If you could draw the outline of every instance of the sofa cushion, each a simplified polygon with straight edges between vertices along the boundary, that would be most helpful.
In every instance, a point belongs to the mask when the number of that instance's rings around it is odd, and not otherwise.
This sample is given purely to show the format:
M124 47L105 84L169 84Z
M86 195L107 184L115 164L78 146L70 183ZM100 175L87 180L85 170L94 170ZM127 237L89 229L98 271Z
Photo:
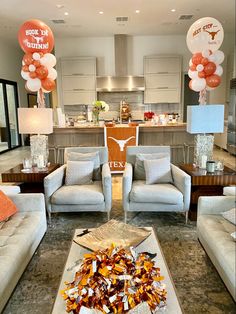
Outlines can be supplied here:
M102 185L101 181L94 181L92 184L88 185L79 185L63 186L60 188L52 195L51 202L58 205L63 204L73 205L73 204L77 205L78 204L100 204L104 202L104 196L102 190Z
M15 204L13 203L11 199L6 196L1 190L0 193L0 222L5 220L9 218L9 217L13 215L17 212L17 208Z
M94 163L93 174L93 179L96 180L101 180L101 174L100 163L99 152L97 151L95 152L87 153L69 152L67 155L67 160L70 161L91 161Z
M161 158L153 160L144 160L144 165L146 176L146 184L168 183L170 183L174 182L173 181L171 171L170 161L169 157L164 157L166 158Z
M134 167L134 179L137 180L146 180L145 170L144 165L144 160L150 160L157 159L165 157L169 157L170 158L168 153L162 153L144 154L139 153L136 155L136 159Z
M227 220L233 224L236 225L236 208L232 208L231 210L226 211L222 213L222 216Z
M130 200L134 202L149 203L153 203L178 204L182 204L183 202L183 196L182 194L174 185L170 184L164 184L146 185L146 182L141 180L135 180L137 181L133 181L133 184L132 189L130 193Z
M93 169L93 162L91 161L68 161L67 164L66 170L65 185L75 185L80 184L78 185L88 184L92 183Z

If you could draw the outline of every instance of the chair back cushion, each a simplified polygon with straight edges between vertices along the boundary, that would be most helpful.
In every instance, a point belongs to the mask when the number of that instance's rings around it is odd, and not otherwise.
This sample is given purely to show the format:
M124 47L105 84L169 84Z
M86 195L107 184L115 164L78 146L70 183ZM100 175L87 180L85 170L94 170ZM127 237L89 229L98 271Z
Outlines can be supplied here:
M91 161L68 161L67 164L66 170L65 185L87 185L92 183L92 179L93 173L94 163Z
M100 165L102 165L107 162L108 162L108 151L107 147L67 147L66 149L65 147L65 152L64 156L65 164L67 161L67 154L70 152L82 153L84 154L86 153L99 152Z
M12 201L12 200L5 195L1 190L0 193L0 222L1 222L7 219L11 216L15 214L17 211L18 210L16 206Z
M173 181L171 171L170 158L168 157L164 157L166 158L161 158L153 160L144 160L144 165L146 176L146 184L170 183L174 182Z
M68 152L67 157L67 162L70 161L92 161L94 165L93 174L93 180L101 180L101 179L100 160L98 151L94 152L88 153Z

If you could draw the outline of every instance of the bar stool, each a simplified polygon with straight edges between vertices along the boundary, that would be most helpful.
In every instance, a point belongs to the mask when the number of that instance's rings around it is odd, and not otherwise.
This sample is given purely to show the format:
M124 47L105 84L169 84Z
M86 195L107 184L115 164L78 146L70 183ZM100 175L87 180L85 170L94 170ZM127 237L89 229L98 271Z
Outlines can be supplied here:
M176 162L179 163L184 163L184 165L186 161L185 154L185 145L183 144L177 144L173 145L170 145L171 150L173 153L173 150L178 149L180 149L182 154L182 158L181 162Z
M83 145L58 145L57 148L57 163L61 165L65 164L64 163L64 152L66 147L83 147Z
M55 146L50 146L48 147L49 153L50 155L50 150L52 152L53 156L53 163L57 163L57 147Z
M194 144L184 143L186 155L186 163L192 163L193 161L194 160L190 160L190 149L194 149Z

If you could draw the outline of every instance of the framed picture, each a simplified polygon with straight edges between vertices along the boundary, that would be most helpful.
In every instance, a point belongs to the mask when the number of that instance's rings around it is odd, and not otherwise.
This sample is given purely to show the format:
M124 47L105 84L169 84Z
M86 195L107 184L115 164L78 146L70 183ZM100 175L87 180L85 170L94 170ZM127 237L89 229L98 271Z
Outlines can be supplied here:
M30 108L34 108L32 107L37 106L37 94L34 94L28 93L27 96L28 107Z

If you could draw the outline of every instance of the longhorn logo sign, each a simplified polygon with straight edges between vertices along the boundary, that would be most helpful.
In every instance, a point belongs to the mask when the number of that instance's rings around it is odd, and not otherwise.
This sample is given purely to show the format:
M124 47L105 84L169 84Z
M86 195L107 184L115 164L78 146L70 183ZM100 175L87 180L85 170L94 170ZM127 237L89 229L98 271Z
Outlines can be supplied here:
M112 137L107 137L110 138L116 142L119 146L120 147L120 151L124 151L124 147L126 143L127 144L132 138L136 138L133 136L129 137L128 139L124 140L118 140Z

